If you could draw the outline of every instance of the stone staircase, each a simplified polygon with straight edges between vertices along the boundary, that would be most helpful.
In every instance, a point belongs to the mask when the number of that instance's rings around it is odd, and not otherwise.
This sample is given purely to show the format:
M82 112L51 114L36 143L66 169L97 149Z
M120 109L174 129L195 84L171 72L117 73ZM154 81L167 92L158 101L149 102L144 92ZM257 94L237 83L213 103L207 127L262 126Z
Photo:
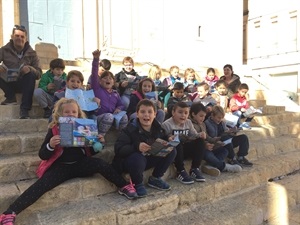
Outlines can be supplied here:
M173 167L169 168L164 178L171 184L172 190L168 192L159 191L148 188L149 196L133 201L128 200L116 193L116 187L108 182L100 175L87 178L79 178L68 181L45 194L35 203L17 216L16 224L34 224L39 225L50 224L70 224L74 225L99 224L195 224L202 224L206 225L217 224L284 224L278 223L272 209L272 200L276 201L276 197L272 195L273 186L285 187L287 195L285 200L288 207L290 224L300 224L300 172L296 173L300 168L300 113L285 111L284 107L278 106L265 106L263 114L255 117L252 123L252 130L245 130L240 132L247 134L250 140L250 149L248 158L254 162L254 168L246 168L239 174L222 173L218 178L205 175L207 182L190 185L183 185L174 179L175 172ZM0 212L4 211L14 200L36 180L35 170L40 161L37 154L47 130L47 119L39 119L42 113L36 104L31 113L33 119L27 120L18 120L19 106L0 106ZM95 157L101 157L110 162L113 156L113 145L117 135L117 131L111 130L106 137L107 144L105 149ZM257 101L252 100L251 104L257 107L265 105L265 101L261 100ZM146 181L152 171L148 171L144 173ZM4 97L0 95L0 101ZM274 182L268 182L271 178ZM275 181L278 177L282 178Z

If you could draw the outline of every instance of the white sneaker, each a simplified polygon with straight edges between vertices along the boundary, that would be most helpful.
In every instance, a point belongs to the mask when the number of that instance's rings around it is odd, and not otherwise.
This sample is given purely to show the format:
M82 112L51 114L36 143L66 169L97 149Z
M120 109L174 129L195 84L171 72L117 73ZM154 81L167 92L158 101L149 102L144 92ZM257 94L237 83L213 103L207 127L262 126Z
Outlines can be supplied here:
M228 172L237 173L242 171L242 167L240 165L236 164L233 165L226 163L225 167L223 171Z
M219 176L221 172L220 171L220 170L216 168L209 165L202 165L201 169L203 173L205 173L211 176Z

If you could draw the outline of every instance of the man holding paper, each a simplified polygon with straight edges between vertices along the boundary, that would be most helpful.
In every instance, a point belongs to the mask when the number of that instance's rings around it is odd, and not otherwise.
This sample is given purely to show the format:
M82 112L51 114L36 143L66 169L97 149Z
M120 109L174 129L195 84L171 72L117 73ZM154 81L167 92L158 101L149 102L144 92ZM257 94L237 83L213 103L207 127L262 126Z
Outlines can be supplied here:
M20 108L20 119L29 119L29 111L32 106L32 101L33 93L35 86L35 80L40 78L42 71L40 67L39 59L36 53L29 44L27 40L27 32L24 26L15 25L12 31L11 40L7 44L0 48L0 64L1 62L0 71L1 76L0 81L0 88L4 91L6 99L0 104L3 105L16 104L16 98L15 93L22 93L22 98ZM17 80L13 81L8 81L5 79L10 70L16 70L18 74Z

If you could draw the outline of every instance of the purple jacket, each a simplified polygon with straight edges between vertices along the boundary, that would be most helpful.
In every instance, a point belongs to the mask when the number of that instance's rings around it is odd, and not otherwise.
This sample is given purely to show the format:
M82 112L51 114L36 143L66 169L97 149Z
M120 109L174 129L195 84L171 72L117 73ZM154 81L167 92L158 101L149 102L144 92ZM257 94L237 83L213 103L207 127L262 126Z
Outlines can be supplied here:
M99 59L95 58L94 57L92 64L92 65L91 86L94 92L95 97L99 98L100 100L100 108L97 110L96 115L100 115L106 113L113 113L117 108L121 110L124 110L124 106L121 101L120 95L119 94L116 90L112 90L112 92L109 92L105 89L100 86L99 81L98 71L99 69Z

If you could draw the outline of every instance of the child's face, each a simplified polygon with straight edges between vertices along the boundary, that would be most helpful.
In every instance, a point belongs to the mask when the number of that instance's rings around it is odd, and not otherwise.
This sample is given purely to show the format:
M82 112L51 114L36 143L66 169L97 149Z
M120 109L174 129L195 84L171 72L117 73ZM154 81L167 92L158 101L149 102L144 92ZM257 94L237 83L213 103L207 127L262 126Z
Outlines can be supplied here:
M175 68L175 70L174 68L171 72L170 70L171 77L172 76L176 78L180 77L179 76L179 70Z
M153 107L151 106L141 105L137 113L137 118L138 118L140 123L143 128L150 127L151 127L153 121L156 115L156 114Z
M180 125L185 123L188 118L189 113L189 109L188 107L184 108L178 107L176 109L172 111L172 115L173 119L176 124L180 124Z
M215 76L215 72L214 74L211 70L207 75L207 77L211 80L213 80Z
M98 76L100 77L104 71L107 71L101 66L100 65L98 72Z
M239 96L243 97L247 94L248 90L246 89L239 89L238 92Z
M204 119L205 121L206 112L202 111L200 111L196 114L192 113L192 118L199 124L203 123Z
M222 95L226 95L227 89L225 85L223 84L219 85L221 86L216 87L216 89L218 93L218 94Z
M194 81L195 79L195 74L190 72L190 73L187 74L187 81Z
M51 69L51 73L55 76L59 77L63 74L64 70L65 69L59 68L53 68L55 69Z
M78 114L79 114L78 106L74 103L69 103L65 104L61 107L63 107L62 114L63 117L73 117L78 118Z
M131 72L133 70L133 66L130 62L126 61L125 61L123 65L124 65L124 70L128 72Z
M144 81L142 84L142 93L144 94L148 92L151 92L152 90L152 83L149 81Z
M78 76L72 76L66 83L67 88L72 90L82 88L82 83L79 78Z
M197 87L197 90L200 97L201 98L205 97L208 93L208 90L205 90L204 86L201 86Z
M107 89L112 89L112 88L114 85L114 79L110 76L106 76L102 78L101 77L99 81L100 83L100 84L103 88L109 90Z
M222 114L215 114L217 115L212 114L211 117L211 118L216 124L220 124L224 117Z
M155 78L157 80L159 80L161 76L162 75L158 72L157 71Z
M184 90L182 89L180 90L173 90L173 93L174 97L178 98L182 98L184 95Z

